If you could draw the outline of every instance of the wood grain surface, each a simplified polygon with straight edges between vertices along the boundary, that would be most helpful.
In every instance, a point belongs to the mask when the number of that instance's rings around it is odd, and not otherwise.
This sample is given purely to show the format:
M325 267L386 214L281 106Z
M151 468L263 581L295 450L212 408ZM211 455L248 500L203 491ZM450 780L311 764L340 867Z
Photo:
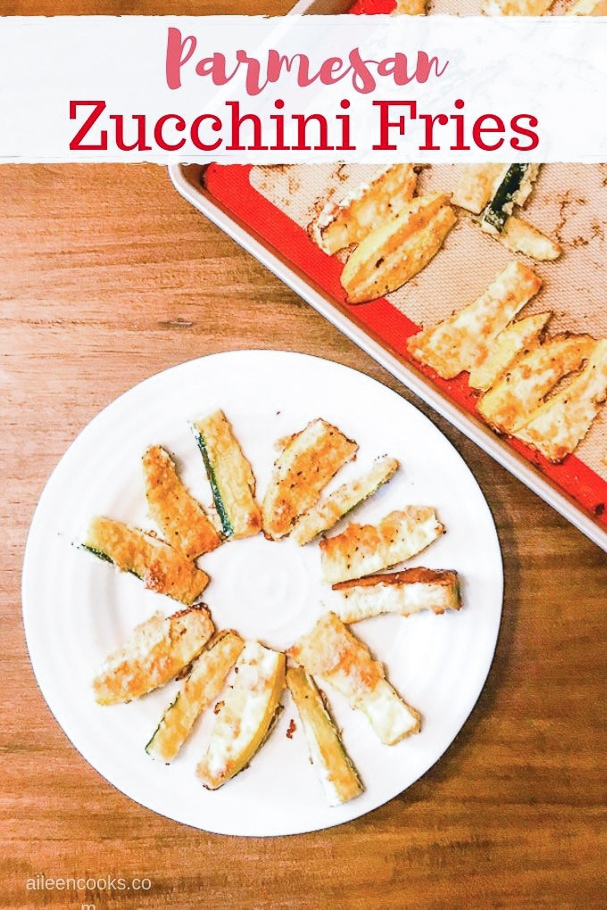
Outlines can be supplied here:
M606 624L607 559L604 553L412 395L175 193L164 168L140 165L0 166L0 237L2 469L6 484L1 576L2 667L0 755L2 842L0 906L17 910L33 908L208 908L212 910L361 908L598 908L607 905L607 793ZM446 754L423 778L387 805L345 826L301 836L245 840L188 829L140 807L105 782L74 749L44 703L29 662L21 621L20 576L28 525L47 478L72 440L96 413L139 380L179 362L213 352L244 348L275 348L310 352L364 371L411 400L434 420L470 464L493 510L503 551L506 583L502 628L490 676L472 715ZM73 0L8 0L2 10L8 14L149 13L286 12L285 0L196 2L99 0L84 7ZM150 879L148 891L27 889L38 878Z

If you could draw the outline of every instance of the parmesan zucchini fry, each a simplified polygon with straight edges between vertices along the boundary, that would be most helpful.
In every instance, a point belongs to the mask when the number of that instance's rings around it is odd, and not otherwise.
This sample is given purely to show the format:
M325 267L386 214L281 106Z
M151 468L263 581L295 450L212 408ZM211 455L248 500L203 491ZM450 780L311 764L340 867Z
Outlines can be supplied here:
M215 630L206 606L191 606L168 617L164 616L159 612L136 627L126 644L110 654L106 659L93 682L95 697L98 704L107 705L128 702L164 685L176 676L198 656Z
M508 217L513 215L514 205L519 206L524 205L531 193L539 172L539 164L529 164L515 163L509 165L500 181L497 185L491 199L482 213L480 221L482 229L489 233L498 234L502 232Z
M223 411L219 410L192 423L192 429L201 452L211 488L216 508L221 521L223 534L227 537L242 538L257 534L261 529L261 513L255 498L255 478L250 464L244 455L232 428Z
M333 254L342 249L360 242L370 231L387 217L395 214L413 198L418 177L412 164L395 164L382 169L370 182L361 185L338 202L330 201L311 224L309 230L312 237L319 247L329 254Z
M382 743L392 745L421 729L420 713L404 702L385 677L384 669L380 662L373 659L366 645L355 636L334 613L330 612L321 617L311 632L301 637L287 652L289 656L312 675L317 675L347 698L352 707L364 712Z
M492 198L496 188L501 181L508 166L503 164L473 164L464 167L452 197L452 203L474 214L480 214Z
M265 740L277 713L281 696L285 685L285 654L268 649L254 641L247 641L229 678L225 698L218 711L206 753L198 765L197 773L206 789L217 789L246 767Z
M443 613L448 609L459 610L461 606L459 583L457 572L450 570L435 570L416 567L393 573L378 574L352 581L343 582L333 585L333 589L343 595L343 602L334 610L345 623L355 622L385 613L395 613L406 616L425 610L430 610L438 614Z
M471 370L486 357L495 339L521 309L540 290L541 280L531 269L516 260L510 263L496 278L486 291L475 301L436 325L423 330L409 339L407 348L416 359L430 366L444 379L453 378L466 370Z
M506 219L503 229L497 236L502 245L514 253L521 253L537 261L553 261L559 258L562 252L562 247L556 242L542 233L530 224L515 216L511 216Z
M488 390L507 369L519 354L536 345L542 336L552 314L548 312L526 317L510 324L498 334L490 348L485 349L484 354L470 371L469 384L471 388L484 391Z
M319 543L324 580L331 584L356 578L382 571L410 558L423 550L444 533L445 528L438 520L434 507L408 506L404 510L391 512L376 525L361 525L352 523L340 534L322 539Z
M535 410L541 405L545 398L565 376L579 369L584 361L591 355L596 342L588 335L560 334L554 336L518 357L504 375L480 399L477 406L479 413L491 426L503 433L514 435L527 423Z
M359 303L375 299L400 287L421 271L437 253L458 218L449 203L449 195L444 193L434 193L413 200L407 204L395 215L387 219L367 235L348 259L340 279L349 303Z
M302 431L293 435L287 440L275 463L272 475L262 504L263 532L268 539L277 540L289 534L298 518L317 502L321 492L341 467L356 455L358 445L349 439L338 429L321 418L317 418L309 423Z
M92 522L82 547L117 566L120 570L132 573L142 580L146 588L171 597L187 605L193 604L208 584L209 577L180 551L152 534L133 528L115 520L97 516Z
M396 7L390 15L426 15L426 4L427 0L396 0Z
M171 545L181 550L188 559L194 559L220 545L221 538L210 519L200 504L192 497L178 476L175 464L167 452L160 446L151 446L143 456L143 463L146 495L151 515Z
M510 16L542 16L551 7L554 0L482 0L481 10L484 15L497 16L507 15Z
M286 679L306 735L311 761L319 777L329 804L333 806L342 804L361 794L364 789L356 770L345 750L334 722L313 679L302 667L292 667L287 670Z
M220 692L228 675L244 646L244 642L234 631L225 631L218 634L202 652L191 668L187 677L181 681L177 695L164 713L158 726L146 747L146 753L167 763L174 759L191 732L198 717L209 708Z
M330 529L344 516L375 493L379 488L393 477L399 466L397 459L385 457L376 462L369 472L353 481L342 485L302 515L295 525L291 536L299 546L306 544L322 533Z
M550 461L557 463L573 452L579 443L586 435L607 395L607 340L602 340L597 343L585 367L571 382L568 386L550 398L532 414L527 422L517 433L517 437L530 444L540 451Z
M607 16L607 0L577 0L567 11L566 15L601 16Z

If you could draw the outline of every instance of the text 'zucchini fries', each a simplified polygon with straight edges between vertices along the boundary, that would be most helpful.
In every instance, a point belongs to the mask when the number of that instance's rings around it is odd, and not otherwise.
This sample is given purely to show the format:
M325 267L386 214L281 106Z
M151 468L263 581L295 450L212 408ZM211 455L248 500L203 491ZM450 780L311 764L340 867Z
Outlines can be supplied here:
M342 804L361 794L364 788L356 771L342 744L338 731L319 690L311 676L302 667L290 667L287 671L286 680L304 729L312 763L321 781L329 805L333 806Z
M82 546L101 558L113 563L120 570L132 573L144 581L145 587L158 593L165 594L187 605L193 604L208 584L209 577L181 552L149 532L145 532L109 518L97 517L92 522Z
M266 738L279 708L280 699L285 685L285 654L268 649L255 641L247 641L230 678L224 701L219 708L207 750L197 768L197 773L206 789L217 789L247 766Z
M198 656L215 630L206 606L192 606L165 618L161 613L157 613L136 627L128 642L108 656L93 682L95 697L99 704L107 705L128 702L166 684L176 676Z
M367 647L344 624L334 613L329 612L319 619L312 631L302 637L286 653L313 676L319 676L347 699L352 707L361 710L367 717L380 740L387 745L392 745L421 729L421 718L419 712L404 702L386 679L383 667L379 661L373 659Z

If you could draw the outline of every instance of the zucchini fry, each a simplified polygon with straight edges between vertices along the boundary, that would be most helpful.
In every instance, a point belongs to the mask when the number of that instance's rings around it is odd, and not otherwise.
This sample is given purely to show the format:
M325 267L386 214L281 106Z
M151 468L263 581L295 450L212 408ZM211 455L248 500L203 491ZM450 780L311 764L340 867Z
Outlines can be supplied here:
M299 545L305 545L319 535L333 527L340 519L365 500L374 494L379 488L393 477L399 466L399 462L395 459L386 456L376 462L369 472L353 481L341 486L302 515L295 525L290 537Z
M136 627L127 643L108 656L92 683L96 700L99 704L106 705L128 702L166 684L176 676L198 656L215 630L206 606L191 606L168 617L159 612Z
M246 767L265 740L279 708L279 703L285 684L285 654L268 649L254 641L247 641L228 680L229 684L225 699L218 712L206 753L198 765L197 773L206 789L217 789Z
M350 303L359 303L375 299L400 287L421 271L437 253L458 218L449 203L449 195L444 193L434 193L414 199L403 207L397 214L387 219L364 238L349 258L342 273L340 280Z
M231 426L222 410L217 411L192 423L192 428L201 453L211 488L216 509L222 524L222 530L225 537L242 538L257 534L261 529L261 513L255 498L255 478L250 464L244 455Z
M167 452L160 446L151 446L143 456L143 464L146 496L152 517L161 529L166 539L175 547L181 550L188 559L194 559L220 545L221 538L210 519L200 504L192 497L178 476L175 464Z
M396 164L384 168L368 183L362 184L338 202L330 201L311 224L309 230L310 234L319 247L329 254L333 254L347 247L360 242L375 226L391 215L395 214L413 198L417 182L417 174L412 164Z
M434 369L442 378L452 379L463 371L472 369L485 358L495 339L514 317L540 289L541 279L528 267L517 261L513 261L500 273L484 293L472 303L436 325L422 330L408 340L408 349L413 357Z
M503 178L508 166L503 164L472 164L464 167L452 197L452 203L474 214L480 214L488 204L493 196L496 188Z
M510 324L497 335L492 346L484 351L484 356L478 359L474 367L470 370L469 383L471 388L483 391L488 390L507 369L517 356L538 343L553 313L548 312L526 317Z
M586 16L590 15L595 16L607 16L607 0L577 0L567 11L566 15L581 15Z
M391 512L376 525L362 525L351 523L341 534L320 540L321 562L325 581L331 584L380 572L410 558L423 550L444 533L445 528L438 520L434 507L408 506L404 510Z
M272 475L262 505L263 527L264 534L268 539L277 540L289 534L298 518L317 502L321 492L341 467L356 455L358 445L348 438L339 429L318 417L309 423L304 429L287 440L275 463Z
M497 16L542 16L551 7L554 0L482 0L481 10L484 15Z
M82 547L117 566L120 570L132 573L142 580L146 588L171 597L189 606L197 599L208 584L209 577L180 551L154 535L126 525L118 521L104 517L95 517L92 522Z
M553 337L518 357L507 371L480 399L477 406L479 414L499 432L514 435L527 423L535 410L541 405L545 398L563 378L579 369L584 361L591 357L596 341L588 335L573 335L565 333Z
M586 435L607 395L607 340L602 340L597 343L584 368L571 382L568 386L550 398L533 413L527 422L517 433L517 437L530 444L538 450L550 461L557 463L573 452L579 443Z
M425 15L426 13L427 0L396 0L396 7L390 15Z
M191 668L187 677L181 681L177 696L164 713L152 737L146 746L146 753L167 763L173 760L190 734L197 718L208 709L219 694L228 675L244 646L244 642L234 631L225 631L218 634L202 652Z
M562 252L562 247L556 242L542 233L530 224L515 216L510 216L506 220L498 238L503 245L512 252L521 253L537 261L553 261L559 258Z
M393 573L386 573L374 575L352 581L343 582L333 585L333 589L343 595L343 602L335 611L345 624L355 622L385 613L395 613L406 616L425 610L430 610L438 614L443 613L448 609L459 610L461 606L458 573L451 570L435 570L416 567Z
M508 166L507 170L497 186L491 199L481 215L480 223L483 230L489 233L498 234L502 232L508 218L513 214L514 206L523 206L529 197L532 191L539 172L539 164L524 164L516 163Z
M420 713L404 702L385 677L384 669L380 662L373 659L367 647L348 629L337 615L330 612L321 617L311 632L304 636L287 651L288 656L314 676L319 676L348 699L351 706L364 712L382 743L392 745L421 729Z
M329 804L333 806L342 804L361 794L364 789L356 770L345 750L334 722L315 683L309 674L302 667L292 667L287 670L286 677L287 685L291 693L304 729L312 763L319 777Z

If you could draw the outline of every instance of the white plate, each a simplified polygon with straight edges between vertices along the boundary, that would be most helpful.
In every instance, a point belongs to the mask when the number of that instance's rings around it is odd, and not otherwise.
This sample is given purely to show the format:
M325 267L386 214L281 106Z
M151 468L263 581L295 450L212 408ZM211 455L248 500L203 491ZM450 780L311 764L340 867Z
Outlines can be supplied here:
M428 419L395 393L370 378L337 364L301 354L269 351L242 351L213 355L177 366L134 387L98 415L72 444L50 478L37 507L27 543L23 579L23 608L27 641L37 680L53 713L79 752L111 783L135 801L177 821L216 833L255 836L301 833L343 823L376 808L406 789L437 761L460 730L481 692L492 660L500 622L503 578L500 550L491 514L472 474L453 447ZM92 516L102 514L149 528L139 459L149 444L160 443L173 452L187 484L206 505L211 501L200 455L187 421L217 408L224 409L256 473L262 495L275 457L274 442L321 415L359 443L358 459L337 475L340 484L386 453L399 458L402 467L393 480L356 512L363 524L407 504L434 505L448 532L409 564L458 570L463 581L464 609L443 615L421 614L407 618L383 616L358 624L354 629L384 664L392 684L423 714L422 732L390 748L379 743L364 717L331 692L330 702L347 748L365 784L365 794L341 807L329 808L308 756L302 728L288 694L277 726L249 767L217 792L206 791L194 776L211 720L205 716L178 758L168 767L153 760L143 751L166 705L172 700L174 684L127 705L104 708L95 704L89 682L105 655L123 642L132 628L159 608L170 614L180 607L76 546ZM230 542L200 560L212 579L204 594L217 628L232 627L275 648L286 647L327 609L336 595L321 582L318 545L297 548L291 541L271 542L259 537ZM294 736L286 736L291 720L296 723Z

